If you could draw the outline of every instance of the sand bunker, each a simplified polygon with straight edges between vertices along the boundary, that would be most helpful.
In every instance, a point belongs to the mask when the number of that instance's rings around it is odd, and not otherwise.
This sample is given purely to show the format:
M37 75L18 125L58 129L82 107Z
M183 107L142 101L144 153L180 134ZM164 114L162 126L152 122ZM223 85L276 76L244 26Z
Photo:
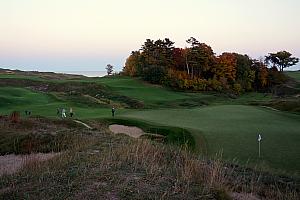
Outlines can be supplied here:
M4 175L5 174L11 174L15 173L20 170L27 164L31 162L39 161L39 162L48 160L56 156L61 153L49 153L45 154L41 153L36 153L38 154L19 155L11 154L3 156L0 156L0 176Z
M110 131L111 131L116 134L121 134L119 133L125 134L129 136L134 138L138 138L146 133L141 129L137 127L132 127L121 125L110 125L109 127Z

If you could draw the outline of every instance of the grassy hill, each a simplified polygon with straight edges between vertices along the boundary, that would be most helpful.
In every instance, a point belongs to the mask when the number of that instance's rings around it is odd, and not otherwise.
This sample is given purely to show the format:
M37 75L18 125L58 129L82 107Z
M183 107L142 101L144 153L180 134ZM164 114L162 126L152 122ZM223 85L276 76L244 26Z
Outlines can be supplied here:
M284 73L288 74L287 75L291 77L300 82L300 71L289 71Z
M190 93L170 90L162 87L145 83L140 80L127 77L83 78L52 78L35 74L0 75L0 84L6 85L0 88L0 96L1 100L0 109L1 114L8 114L16 109L24 115L24 110L29 109L33 114L53 118L60 118L56 114L57 108L63 107L68 108L72 107L75 112L75 117L83 120L96 119L107 119L111 118L110 106L117 106L117 118L139 125L143 128L145 122L155 127L163 126L183 128L190 131L194 136L196 143L195 149L209 157L223 151L223 158L231 160L236 159L239 163L257 165L277 171L282 171L299 174L300 165L298 141L300 140L300 115L291 114L279 111L274 111L269 108L263 108L259 106L274 99L270 94L251 93L236 97L232 97L225 94L209 93ZM257 143L256 138L258 133L263 134L262 149L262 158L257 159ZM139 109L133 109L137 104Z
M299 180L283 176L278 176L228 163L224 163L221 159L208 159L180 148L146 140L140 140L132 139L122 135L114 135L109 132L106 124L96 120L88 121L89 125L95 127L92 131L69 120L52 120L34 117L29 119L23 119L19 124L5 123L5 119L0 118L0 128L5 131L6 141L12 141L15 147L10 150L30 153L55 151L59 153L53 159L43 162L36 159L25 159L23 170L15 174L1 176L0 183L0 199L7 199L207 199L228 200L238 198L288 199L295 200L299 197ZM23 134L22 140L9 139L8 135L15 137L19 134Z

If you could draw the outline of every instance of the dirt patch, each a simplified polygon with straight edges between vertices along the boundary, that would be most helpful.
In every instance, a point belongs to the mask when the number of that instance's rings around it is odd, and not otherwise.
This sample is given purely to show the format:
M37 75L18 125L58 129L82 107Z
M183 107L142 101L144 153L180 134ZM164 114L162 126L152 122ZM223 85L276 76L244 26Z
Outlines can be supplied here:
M110 125L109 127L110 131L111 131L116 134L121 134L119 133L125 134L129 136L134 138L138 138L143 135L146 134L143 130L137 127L130 126L118 125L114 124L116 125Z
M265 106L261 106L261 107L269 109L274 111L278 111L277 112L281 110L279 110L271 107Z
M32 162L40 162L45 161L51 159L56 156L60 154L61 153L49 153L45 154L41 153L36 153L38 154L19 155L12 154L1 156L0 157L0 176L4 175L5 174L12 174L17 172L23 168L26 165Z
M81 121L77 120L72 120L75 122L84 126L89 129L92 129L92 127L91 127L85 123Z

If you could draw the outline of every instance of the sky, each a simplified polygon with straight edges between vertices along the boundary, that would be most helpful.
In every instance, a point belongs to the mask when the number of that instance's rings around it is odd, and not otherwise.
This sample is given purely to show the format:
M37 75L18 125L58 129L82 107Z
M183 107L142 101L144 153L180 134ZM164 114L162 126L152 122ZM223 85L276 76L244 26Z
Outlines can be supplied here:
M160 39L169 38L179 47L187 46L185 40L192 36L211 46L217 55L223 52L236 52L249 55L253 58L260 58L271 52L286 50L292 53L295 57L300 57L300 0L294 0L149 0L18 0L0 0L0 67L14 69L48 71L103 71L107 64L112 64L116 70L121 70L131 51L139 49L146 39ZM300 69L300 65L289 69Z

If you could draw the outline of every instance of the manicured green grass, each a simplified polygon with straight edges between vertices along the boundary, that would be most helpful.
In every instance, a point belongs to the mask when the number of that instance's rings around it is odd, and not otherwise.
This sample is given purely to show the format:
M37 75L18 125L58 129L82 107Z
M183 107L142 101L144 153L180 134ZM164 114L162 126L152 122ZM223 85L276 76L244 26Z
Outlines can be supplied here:
M22 88L8 87L0 87L0 111L5 111L11 109L17 108L30 109L33 107L43 106L48 109L48 106L55 104L59 103L58 102L53 96L45 94L34 92L30 90Z
M212 92L197 92L193 93L191 92L173 91L163 87L154 85L148 84L138 79L127 77L107 77L103 78L94 78L93 81L101 83L107 86L114 92L139 100L143 102L147 108L161 108L165 107L174 108L180 108L195 107L203 105L218 104L216 105L229 104L247 104L254 101L267 101L273 98L269 95L267 95L260 93L248 93L234 99L230 98L225 95Z
M230 98L225 95L213 93L195 93L175 92L159 86L155 86L144 83L140 80L127 77L113 77L109 78L86 78L76 81L101 83L107 86L112 92L134 98L143 102L148 110L117 109L116 117L124 118L141 123L162 126L183 128L192 133L196 141L196 149L206 152L211 156L222 151L225 159L236 159L244 163L248 161L251 163L263 165L275 169L280 169L293 172L299 172L300 166L300 149L299 145L300 137L300 116L286 113L273 111L269 109L251 106L244 106L251 103L268 101L272 99L272 96L259 93L249 93L236 98ZM57 117L56 112L57 108L65 108L68 110L71 106L75 113L75 117L81 119L90 119L111 118L111 108L106 108L94 106L90 107L84 104L77 102L72 102L65 99L58 99L52 94L37 92L28 89L9 87L0 87L0 114L8 114L15 110L19 111L23 114L26 109L31 110L33 115L39 115L52 118ZM262 148L262 158L257 159L257 142L256 137L259 132L263 135Z
M300 71L290 71L288 72L284 72L289 76L293 78L293 79L297 81L298 82L294 84L293 87L300 89Z
M300 165L300 148L299 144L300 138L300 116L262 108L250 106L236 105L222 105L220 106L210 106L194 109L167 109L131 112L123 115L123 117L138 119L164 125L181 127L193 130L197 140L197 132L202 135L205 141L209 155L213 155L222 151L224 159L232 159L236 158L238 161L254 163L259 163L271 168L297 172L299 173ZM258 151L257 134L261 133L263 138L262 143L262 157L258 160Z
M288 74L287 75L293 78L298 81L300 81L300 71L289 71L284 73Z
M168 90L159 86L154 86L149 84L145 84L145 83L139 80L130 78L128 77L117 77L115 78L100 78L99 77L98 82L102 83L108 86L112 91L117 92L123 95L131 97L142 101L146 104L155 104L164 103L164 102L177 100L184 99L188 97L185 93L176 92Z
M106 108L100 108L90 107L83 105L78 104L74 105L74 102L68 102L59 100L50 94L35 92L28 89L11 87L0 87L0 114L9 114L13 111L19 111L23 116L25 110L30 110L33 115L38 115L48 117L58 117L56 114L57 108L64 108L68 111L69 108L72 107L75 113L75 117L80 118L90 118L109 117L111 114L110 109Z
M42 81L43 79L37 76L27 76L23 75L9 74L0 74L0 79L3 78L19 79L23 79L36 80Z

